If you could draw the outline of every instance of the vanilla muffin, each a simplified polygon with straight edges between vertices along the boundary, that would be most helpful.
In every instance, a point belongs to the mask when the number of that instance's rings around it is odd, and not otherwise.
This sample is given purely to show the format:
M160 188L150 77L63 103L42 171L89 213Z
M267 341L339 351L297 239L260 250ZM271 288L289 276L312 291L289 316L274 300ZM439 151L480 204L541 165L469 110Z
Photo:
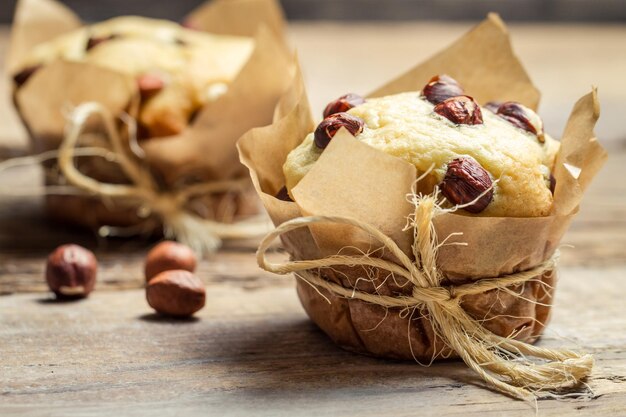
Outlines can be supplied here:
M35 47L22 64L22 70L13 75L17 89L40 67L58 59L93 64L126 74L136 80L142 98L139 116L139 121L149 137L166 136L180 133L188 124L194 112L207 103L214 100L226 91L230 82L235 78L249 57L253 48L253 40L248 38L209 34L188 29L172 22L131 16L115 18L67 33Z
M543 133L541 121L533 111L517 103L491 103L483 109L470 97L464 95L461 87L451 77L439 76L433 78L422 92L409 92L365 100L353 94L344 96L329 104L324 112L325 118L315 131L306 136L303 142L289 154L283 167L287 191L291 191L311 168L339 128L345 127L359 140L368 145L413 164L420 175L429 172L421 182L419 191L428 193L438 186L450 205L465 205L459 213L471 213L486 216L534 217L547 215L551 208L554 183L551 173L559 143Z

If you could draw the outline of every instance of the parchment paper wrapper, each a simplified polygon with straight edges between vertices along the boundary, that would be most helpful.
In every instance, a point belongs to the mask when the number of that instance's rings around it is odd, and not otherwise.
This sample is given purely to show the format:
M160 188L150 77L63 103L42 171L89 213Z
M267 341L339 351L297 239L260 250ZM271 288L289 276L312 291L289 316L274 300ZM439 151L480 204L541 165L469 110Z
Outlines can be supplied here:
M273 197L285 183L282 167L287 155L315 127L300 77L278 106L274 124L248 132L238 143L241 161L249 168L254 185L275 225L300 216L348 216L375 226L392 239L411 257L412 231L403 232L407 217L414 209L406 198L418 174L414 166L359 142L344 130L339 132L310 171L292 191L296 202L284 202ZM457 232L448 242L466 242L467 246L446 245L439 248L437 264L449 284L458 284L530 269L552 256L576 212L584 191L605 160L607 155L594 136L593 128L599 115L597 92L593 91L576 102L565 130L554 173L556 184L552 213L549 217L529 218L487 218L448 213L436 217L433 222L439 241ZM459 81L479 102L514 100L536 109L540 96L512 51L506 28L497 15L489 15L487 19L448 48L372 93L370 97L420 90L433 75L447 73ZM426 312L409 318L396 311L353 299L342 298L323 290L330 304L307 283L297 279L297 290L301 301L310 318L339 345L346 349L378 356L425 361L455 355L434 334ZM550 271L520 286L510 287L517 295L498 289L465 298L462 305L467 312L495 334L531 342L538 338L549 318L556 271ZM283 234L283 244L293 259L301 260L360 251L387 258L370 238L351 226L323 224ZM318 271L326 279L358 290L387 295L411 294L411 286L401 279L390 277L387 271L342 266Z
M274 0L215 0L201 6L185 19L195 28L213 33L254 37L255 45L250 57L225 94L203 107L184 131L177 135L139 142L144 154L142 161L151 171L164 189L174 189L178 186L199 182L245 178L247 174L238 160L235 144L239 137L250 128L270 124L275 106L290 84L294 71L294 59L283 39L284 21L279 4ZM89 64L59 60L38 70L13 96L16 107L32 139L33 152L37 153L58 148L66 126L65 114L69 108L88 101L96 101L105 105L115 115L125 112L136 117L139 95L134 80L129 76ZM35 45L81 26L80 20L68 9L52 0L19 0L12 30L10 52L7 61L7 71L12 74L19 70L24 57ZM158 226L158 218L147 222L135 207L127 207L95 197L68 195L50 195L47 199L49 211L55 217L97 228L102 225L127 226L143 222L144 226ZM231 218L256 213L260 207L252 186L248 190L196 198L191 205L196 213L208 218L227 221ZM100 181L123 183L128 181L117 165L95 157L82 157L79 161L80 171ZM108 146L96 123L81 141L82 145ZM55 161L44 165L47 185L64 185L64 178L59 174Z

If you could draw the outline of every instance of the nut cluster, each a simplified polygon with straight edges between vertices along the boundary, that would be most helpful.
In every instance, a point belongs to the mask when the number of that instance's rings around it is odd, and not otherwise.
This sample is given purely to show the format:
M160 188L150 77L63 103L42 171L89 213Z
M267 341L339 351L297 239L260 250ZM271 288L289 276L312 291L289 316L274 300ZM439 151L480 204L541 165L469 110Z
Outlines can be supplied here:
M160 313L178 317L191 316L205 305L205 291L203 283L194 273L197 263L196 255L189 247L175 242L165 241L155 246L146 257L145 274L147 283L146 290L146 297L150 306ZM51 253L47 261L45 277L51 291L55 293L58 298L73 299L86 297L94 288L96 280L97 262L95 255L90 251L80 246L73 244L61 245Z
M434 112L446 118L456 124L474 125L483 123L482 112L477 102L471 97L464 94L464 90L457 81L448 75L442 74L434 77L425 85L422 91L424 98L435 105Z
M146 258L145 273L147 283L146 290L146 298L150 306L160 313L177 317L191 316L205 305L205 291L203 283L194 273L197 265L197 259L195 253L187 246L173 241L164 241L155 246L148 254Z
M471 213L478 213L486 209L493 198L493 183L487 171L474 159L470 157L460 157L449 162L444 179L439 185L443 195L454 205L468 205L463 208ZM446 75L440 75L432 78L425 86L422 91L424 98L435 105L434 112L457 124L475 125L484 123L481 108L473 98L464 94L464 90L457 81ZM489 102L485 105L486 109L506 120L513 125L536 135L540 143L544 143L543 123L535 112L519 103L510 102ZM554 194L555 182L554 177L551 173L549 183L550 190Z
M473 213L483 212L493 199L493 182L488 172L474 159L468 156L457 158L449 162L444 179L439 185L443 195L454 205L465 205L464 209ZM422 90L422 97L434 105L434 112L458 125L478 125L484 123L481 107L473 97L466 95L463 88L458 81L446 74L441 74L431 78ZM351 109L366 102L362 96L351 94L346 94L331 102L325 108L323 114L325 118L317 127L314 133L314 143L320 149L326 148L338 130L344 126L354 137L362 132L365 124L363 120L348 113ZM484 105L486 109L508 121L515 126L535 134L541 143L545 142L542 121L535 112L519 103L490 101ZM276 193L275 198L285 201L293 201L284 186ZM555 184L554 175L550 174L549 187L554 194Z

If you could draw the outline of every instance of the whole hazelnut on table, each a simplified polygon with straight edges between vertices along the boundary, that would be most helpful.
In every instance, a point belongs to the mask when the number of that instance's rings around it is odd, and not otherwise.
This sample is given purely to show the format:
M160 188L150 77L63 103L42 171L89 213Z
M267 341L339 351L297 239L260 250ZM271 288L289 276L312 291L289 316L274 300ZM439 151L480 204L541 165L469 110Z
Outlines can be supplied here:
M97 267L97 260L92 252L80 246L73 244L67 244L59 247L49 255L45 275L47 283L51 291L55 293L58 298L79 298L86 297L94 288L96 279Z
M178 317L187 317L192 315L205 306L205 289L201 280L189 271L181 270L169 270L159 274L150 280L146 288L146 296L148 304L159 313Z
M191 248L183 244L172 241L165 241L156 245L147 255L145 265L145 275L147 283L154 277L162 272L170 270L183 270L191 272L195 271L197 264L197 259L195 254Z

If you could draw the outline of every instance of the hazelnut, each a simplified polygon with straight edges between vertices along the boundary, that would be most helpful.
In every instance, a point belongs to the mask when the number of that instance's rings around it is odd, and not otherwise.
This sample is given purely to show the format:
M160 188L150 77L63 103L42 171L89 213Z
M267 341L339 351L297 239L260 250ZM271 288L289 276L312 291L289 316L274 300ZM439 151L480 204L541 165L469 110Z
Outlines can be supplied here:
M119 35L115 34L110 34L112 35L102 36L91 36L87 41L86 47L86 51L88 51L97 46L107 41L119 38Z
M93 253L87 249L74 244L67 244L59 247L50 254L47 261L46 274L46 280L50 290L54 292L58 298L79 298L86 297L94 288L96 279L97 267L97 261Z
M482 194L484 194L478 200L464 209L472 213L478 213L484 210L492 200L493 196L492 181L486 170L474 159L470 157L461 157L453 160L448 164L447 171L443 180L439 186L443 194L452 204L457 205L467 204L475 200Z
M534 111L519 103L515 102L505 102L499 106L497 113L499 116L505 119L515 126L536 135L540 143L544 143L545 139L543 129L543 123L541 119Z
M275 198L276 198L280 200L289 202L293 202L293 201L290 196L286 187L287 186L284 186L276 193Z
M458 82L448 75L442 74L433 77L423 88L422 93L428 101L434 104L438 104L449 98L463 95L464 91Z
M498 101L490 101L484 105L485 108L489 110L493 113L497 113L499 107L501 106L502 102Z
M146 258L145 269L145 275L147 283L154 277L162 272L169 270L185 270L191 272L195 271L197 264L197 259L195 254L192 249L185 245L171 241L165 241L156 245L148 254Z
M14 74L13 79L17 87L21 87L37 70L41 68L42 65L32 65L34 66L29 66Z
M137 83L140 94L142 99L145 100L153 96L163 89L165 85L164 80L159 75L151 73L147 73L142 75L137 78Z
M330 141L341 127L345 127L353 136L355 136L362 132L364 127L364 121L358 117L349 114L344 112L333 114L327 117L319 124L314 133L314 140L317 147L324 149L330 142Z
M346 112L352 108L365 103L365 99L361 96L353 93L349 93L344 95L333 101L328 104L325 108L323 113L323 117L325 118L333 114L342 112Z
M189 271L181 270L169 270L161 273L154 277L148 284L146 288L146 296L148 304L159 313L180 317L185 317L190 316L205 306L205 289L201 280Z
M438 114L446 118L456 124L474 125L483 123L482 114L480 107L472 97L468 96L456 96L445 100L435 106L434 111Z

